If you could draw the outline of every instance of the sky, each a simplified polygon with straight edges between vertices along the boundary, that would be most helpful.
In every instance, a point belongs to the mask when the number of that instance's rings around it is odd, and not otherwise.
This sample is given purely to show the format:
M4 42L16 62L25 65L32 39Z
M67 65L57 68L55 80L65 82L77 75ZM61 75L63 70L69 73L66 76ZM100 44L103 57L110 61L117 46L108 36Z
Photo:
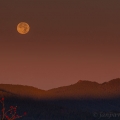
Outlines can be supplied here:
M0 83L5 84L19 84L24 85L33 86L40 89L46 90L62 86L72 85L80 80L84 80L95 81L101 83L108 81L112 79L120 77L120 11L120 0L0 0ZM21 22L27 22L30 27L30 31L26 34L22 35L17 32L17 24Z

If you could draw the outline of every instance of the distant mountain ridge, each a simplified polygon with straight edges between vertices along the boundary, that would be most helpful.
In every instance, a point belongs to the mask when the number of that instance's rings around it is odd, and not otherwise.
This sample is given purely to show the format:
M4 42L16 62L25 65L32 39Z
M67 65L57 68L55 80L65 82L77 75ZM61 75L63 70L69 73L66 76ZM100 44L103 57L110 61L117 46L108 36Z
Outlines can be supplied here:
M115 78L117 79L113 79L107 82L105 82L101 84L97 83L98 82L93 82L86 80L80 80L76 83L72 85L63 87L55 88L48 91L54 93L55 98L56 97L61 97L59 96L63 97L76 98L107 98L120 97L120 78Z
M43 97L44 95L42 94L45 94L45 90L43 90L30 86L19 85L5 84L0 84L0 96L12 97L16 97L20 98L18 97L31 98L40 98L38 97L42 95Z
M61 98L59 99L66 98L73 98L71 99L78 98L109 98L120 97L120 78L116 78L104 83L100 84L99 83L86 80L80 80L76 83L68 86L64 86L56 88L55 88L48 90L43 90L30 86L18 85L4 84L0 84L0 96L13 97L13 96L16 97L30 98L37 99L54 99Z

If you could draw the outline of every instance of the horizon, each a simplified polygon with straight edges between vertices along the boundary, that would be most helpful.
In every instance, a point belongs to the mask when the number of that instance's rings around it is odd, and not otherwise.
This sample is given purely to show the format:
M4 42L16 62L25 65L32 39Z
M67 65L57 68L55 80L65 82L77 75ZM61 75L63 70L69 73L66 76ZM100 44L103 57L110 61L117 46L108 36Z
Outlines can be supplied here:
M99 84L107 83L113 80L115 80L119 79L120 81L120 78L115 78L111 79L111 80L99 83L99 82L87 80L79 80L76 82L72 84L60 86L48 89L44 89L38 88L34 86L29 85L31 86L23 84L8 84L0 83L0 84L7 85L17 85L31 87L36 88L41 90L45 90L45 91L57 88L64 87L68 86L73 85L81 81L82 82L86 81L91 82L95 82Z
M120 77L120 63L119 65L120 57L120 23L119 25L120 17L120 9L119 7L120 1L115 1L109 0L103 1L73 0L69 1L65 0L64 1L58 0L27 0L23 1L23 0L18 1L14 0L5 0L0 2L0 14L1 18L0 25L1 25L0 30L0 77L1 83L6 84L21 84L31 86L45 90L75 83L79 80L86 80L95 81L99 83L105 82L111 79ZM19 28L19 34L17 30L17 25L21 22L27 22L30 28L25 35L23 30L21 35L21 28Z

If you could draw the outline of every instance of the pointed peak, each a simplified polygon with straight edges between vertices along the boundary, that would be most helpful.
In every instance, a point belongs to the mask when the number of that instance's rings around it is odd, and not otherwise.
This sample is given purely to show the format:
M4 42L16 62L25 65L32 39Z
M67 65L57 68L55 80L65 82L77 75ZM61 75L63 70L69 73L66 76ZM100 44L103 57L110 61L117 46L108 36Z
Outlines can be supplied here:
M98 83L94 81L84 80L80 80L76 83L97 83L98 85Z
M83 82L90 82L92 81L84 80L79 80L78 83Z

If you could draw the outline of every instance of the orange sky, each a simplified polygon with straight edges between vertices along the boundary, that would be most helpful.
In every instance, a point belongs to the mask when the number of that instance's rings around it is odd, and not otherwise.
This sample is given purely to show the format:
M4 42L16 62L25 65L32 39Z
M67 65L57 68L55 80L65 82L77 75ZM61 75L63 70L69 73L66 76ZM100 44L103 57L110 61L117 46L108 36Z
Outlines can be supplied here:
M18 1L14 0L1 0L0 3L0 54L0 83L17 84L28 85L36 87L42 89L49 89L60 86L69 85L75 83L79 80L87 80L96 81L100 83L111 80L111 79L120 77L120 33L120 6L119 8L120 2L119 0L114 1L112 0L99 1L91 0L70 0L72 1L64 0L22 0ZM24 21L29 24L31 28L29 33L25 35L21 35L17 33L16 28L17 24L22 21Z

